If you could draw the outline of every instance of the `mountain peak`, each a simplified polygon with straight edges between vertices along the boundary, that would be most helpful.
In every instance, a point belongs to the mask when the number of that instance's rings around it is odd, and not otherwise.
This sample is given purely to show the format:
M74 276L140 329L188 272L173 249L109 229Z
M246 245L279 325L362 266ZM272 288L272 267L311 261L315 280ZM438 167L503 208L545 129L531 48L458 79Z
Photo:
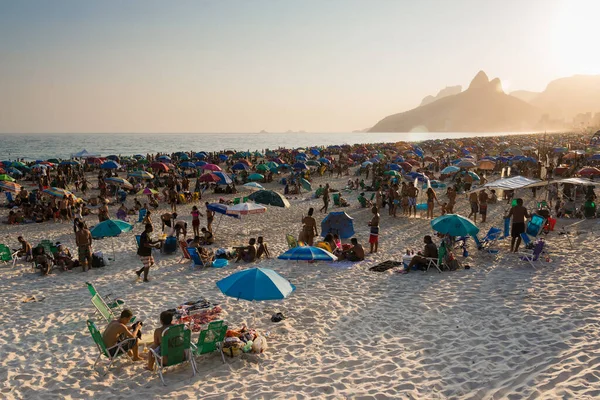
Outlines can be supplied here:
M484 88L488 87L489 83L489 79L487 75L484 71L479 71L472 81L471 82L468 89L477 89Z

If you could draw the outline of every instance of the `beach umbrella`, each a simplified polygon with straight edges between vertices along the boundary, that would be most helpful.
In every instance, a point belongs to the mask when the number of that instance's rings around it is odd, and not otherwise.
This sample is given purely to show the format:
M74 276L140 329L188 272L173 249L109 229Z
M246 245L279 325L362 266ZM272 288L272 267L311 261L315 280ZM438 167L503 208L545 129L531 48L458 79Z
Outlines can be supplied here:
M338 212L331 212L322 220L321 225L321 234L324 238L328 233L337 234L343 239L351 238L355 233L353 225L353 219L345 212L342 211Z
M190 159L188 155L184 153L181 153L181 151L178 155L180 161L188 161Z
M290 208L290 204L287 199L277 192L269 190L260 190L249 195L248 197L255 202L260 204L269 205L286 208Z
M206 164L200 167L200 168L204 170L217 171L221 171L222 169L218 166L214 164Z
M11 163L11 167L16 168L28 168L25 164L19 161L16 161Z
M197 168L201 167L207 164L207 162L203 161L198 161L194 163Z
M230 184L233 182L229 175L221 171L210 172L213 174L219 177L221 179L216 183L225 185Z
M219 182L221 179L220 177L212 173L208 173L204 174L198 178L200 182L204 182L213 183Z
M300 182L303 188L308 191L312 191L312 186L310 182L303 178L300 178Z
M425 156L423 160L427 162L435 162L438 161L434 158L430 156Z
M274 168L278 168L279 166L278 162L270 161L266 163L266 165L269 169Z
M149 162L146 158L142 158L137 161L137 164L141 165L145 165L149 164Z
M216 213L221 214L221 216L226 215L233 218L240 219L240 215L236 214L228 214L226 213L228 208L225 204L215 203L211 203L206 207L210 210L215 212Z
M384 172L384 175L393 176L398 176L400 175L398 171L393 170L389 170Z
M48 159L47 162L49 162L55 164L59 163L61 161L55 158L50 158L52 159Z
M231 170L235 171L238 170L246 170L246 171L250 169L251 168L247 165L243 163L235 163L231 168Z
M456 164L457 167L464 168L471 168L476 167L476 165L473 161L467 160L462 160Z
M320 151L318 149L314 148L310 150L311 153L315 156L316 156L320 155Z
M228 207L225 214L241 215L258 214L266 212L267 208L261 205L254 203L246 203L242 203Z
M494 162L490 160L480 160L478 163L478 168L482 170L493 170L495 167L495 162Z
M431 226L435 231L443 234L447 234L451 236L460 236L475 235L479 232L479 228L469 219L457 214L447 214L436 218L431 221Z
M142 170L137 170L128 173L128 176L133 177L144 179L153 179L154 177L154 175L146 171Z
M65 160L60 162L60 165L79 165L80 163L78 161L74 160Z
M599 176L600 174L600 169L593 167L584 167L577 172L578 175L583 176Z
M130 182L123 178L119 177L110 177L108 178L104 178L105 182L110 182L117 185L129 190L134 188L133 187L133 186Z
M252 301L277 300L284 299L295 290L295 286L271 269L259 268L249 268L235 273L217 282L216 284L223 294L230 297Z
M304 170L308 169L307 165L306 164L301 162L298 162L292 165L293 169Z
M183 162L178 165L182 168L186 168L195 169L196 167L197 166L193 163L189 161L185 161Z
M333 254L326 250L318 247L310 246L298 246L288 250L284 253L276 258L283 260L296 261L336 261L337 257Z
M322 164L319 161L315 160L309 160L304 163L308 166L314 166L318 167Z
M20 177L24 174L23 173L17 169L13 168L9 168L5 171L10 175L12 175Z
M199 153L195 153L194 158L196 158L200 160L201 160L207 157L207 154L203 152L197 152Z
M139 160L145 158L145 156L140 154L137 154L132 157L135 158L137 160Z
M10 176L6 174L0 174L0 181L15 182L16 180Z
M157 160L161 162L168 163L172 162L171 161L171 158L169 156L163 155L158 157L157 156Z
M137 192L137 195L152 195L157 194L160 192L158 191L147 187Z
M133 225L130 224L121 220L116 220L111 219L104 221L93 227L90 231L93 239L101 239L106 237L110 237L114 238L124 232L128 232L133 229ZM112 260L115 260L114 240L113 238L112 245L113 256Z
M51 187L43 190L42 192L49 195L54 197L63 198L68 195L73 195L71 192L64 189L59 188L55 187Z
M592 160L600 160L600 154L594 154L589 158Z
M118 156L116 155L110 155L106 157L109 161L110 160L118 162L120 161Z
M103 169L116 169L120 168L120 166L117 162L110 160L112 161L107 161L101 164L100 168Z
M459 168L455 166L449 166L442 169L441 173L447 175L455 173L461 170Z
M401 169L401 167L397 164L389 164L388 166L389 170L398 171L402 170Z
M0 180L0 189L6 191L18 193L21 190L22 186L14 182L2 180Z
M399 165L406 171L411 171L413 167L410 163L406 162L399 162Z
M317 160L320 162L326 164L331 164L331 161L328 159L324 157L322 157Z
M224 162L225 161L229 159L229 156L225 154L219 154L219 156L218 156L220 160Z
M253 173L248 176L248 180L253 181L263 180L264 179L264 175L257 173Z
M238 161L241 163L243 163L249 166L253 165L246 159L242 159Z
M242 186L242 187L251 189L256 190L264 190L264 187L261 185L255 182L250 182L243 185Z
M160 171L167 172L169 171L169 167L164 163L160 162L154 162L150 164L150 167L154 170Z
M265 164L261 164L256 167L257 171L264 172L268 171L269 169L269 167Z
M569 150L565 147L557 147L552 150L556 153L564 153L568 151Z
M374 163L370 161L366 161L361 164L362 167L366 167L371 165Z

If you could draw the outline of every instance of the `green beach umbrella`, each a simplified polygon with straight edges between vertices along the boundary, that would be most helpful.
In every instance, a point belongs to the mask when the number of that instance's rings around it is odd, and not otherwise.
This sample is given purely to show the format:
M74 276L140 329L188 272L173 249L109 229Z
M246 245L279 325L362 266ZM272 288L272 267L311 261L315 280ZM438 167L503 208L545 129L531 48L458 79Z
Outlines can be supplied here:
M268 171L269 169L269 167L265 164L261 164L259 165L258 165L256 169L259 171L264 172Z
M312 186L310 182L303 178L301 178L301 184L304 189L308 191L312 191Z
M393 170L388 170L390 171L386 171L385 170L384 175L393 176L398 176L400 175L397 171Z
M317 167L321 165L320 162L319 162L315 160L309 160L304 164L311 166L317 166Z
M248 176L248 179L252 181L262 180L264 179L264 175L257 173L253 173Z
M10 176L5 174L0 174L0 181L2 181L15 182L16 180Z

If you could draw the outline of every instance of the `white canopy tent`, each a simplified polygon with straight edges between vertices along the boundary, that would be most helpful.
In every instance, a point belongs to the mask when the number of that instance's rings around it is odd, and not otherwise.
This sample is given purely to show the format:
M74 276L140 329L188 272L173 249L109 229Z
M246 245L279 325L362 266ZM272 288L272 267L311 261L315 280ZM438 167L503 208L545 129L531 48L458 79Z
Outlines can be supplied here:
M83 150L77 153L72 154L71 157L74 158L82 158L97 157L101 156L98 154L94 154L89 152L85 149L83 149Z
M485 184L482 188L492 189L513 190L531 187L544 186L548 184L548 182L543 181L536 179L530 179L519 175L514 177L504 178L491 182Z

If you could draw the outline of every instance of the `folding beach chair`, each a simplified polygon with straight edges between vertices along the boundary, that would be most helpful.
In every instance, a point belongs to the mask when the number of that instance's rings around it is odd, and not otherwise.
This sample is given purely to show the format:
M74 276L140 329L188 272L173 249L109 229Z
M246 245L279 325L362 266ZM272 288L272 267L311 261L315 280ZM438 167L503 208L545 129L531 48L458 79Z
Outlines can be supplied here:
M138 249L140 247L141 239L141 235L135 235L135 239L137 244Z
M101 296L93 284L89 282L86 282L86 285L89 291L92 296L99 295L104 301L107 306L111 309L118 309L122 308L125 303L124 299L117 298L113 298L113 294L108 294L104 296Z
M340 206L340 194L338 193L333 193L332 196L334 204L334 205L339 206Z
M536 243L533 249L533 253L529 253L521 252L517 253L520 257L521 260L526 261L536 270L536 263L541 262L544 251L545 245L545 240L539 239Z
M199 355L211 353L215 351L220 351L223 363L225 363L225 359L222 350L222 343L224 340L227 330L227 325L225 325L223 320L210 322L207 329L201 331L197 343L192 345L194 355Z
M138 214L138 218L137 222L139 223L143 222L144 219L147 213L147 209L143 208L139 210Z
M155 360L155 367L164 386L166 386L163 375L164 368L181 364L185 362L190 362L195 377L196 373L196 364L192 353L191 332L184 324L178 324L169 327L163 331L160 348L160 353L150 347L150 356L153 356Z
M116 318L112 310L106 303L102 297L97 293L91 297L91 301L95 308L97 313L98 313L103 317L106 322L110 322Z
M92 369L95 369L96 366L101 357L104 356L108 358L109 362L107 369L104 375L106 375L114 361L121 356L125 355L133 362L132 358L129 356L127 348L131 342L137 340L134 338L129 338L122 341L109 348L106 347L103 340L102 335L97 328L93 321L87 319L87 326L99 352L99 354L94 363Z
M485 236L480 241L475 234L473 237L477 245L478 250L483 251L487 254L493 255L497 255L499 251L498 246L498 241L503 238L503 233L501 229L495 227L491 227Z
M294 248L299 246L298 242L294 236L290 234L286 234L286 240L288 244L289 249Z
M444 256L445 258L447 251L446 252L446 247L443 243L439 246L438 251L438 257L436 258L426 258L427 260L427 266L425 272L428 272L429 268L433 266L437 269L440 274L442 272L441 268L443 267L444 263Z
M189 252L187 247L187 243L183 240L180 240L179 243L180 248L182 252L182 257L179 262L180 263L183 261L187 260L191 260L192 258Z
M537 237L541 232L546 223L546 219L540 215L536 214L533 214L529 222L526 229L526 233L531 236L533 237Z
M239 198L234 198L232 202L234 206L235 205L240 204L240 202L241 198L237 197Z
M193 267L208 267L210 266L210 262L205 262L200 255L197 250L197 248L191 247L187 247L187 250L190 256L193 263Z
M13 252L8 246L4 244L0 244L0 262L4 262L6 265L8 262L12 262L12 263L13 268L16 264L17 259L18 261L17 251Z

